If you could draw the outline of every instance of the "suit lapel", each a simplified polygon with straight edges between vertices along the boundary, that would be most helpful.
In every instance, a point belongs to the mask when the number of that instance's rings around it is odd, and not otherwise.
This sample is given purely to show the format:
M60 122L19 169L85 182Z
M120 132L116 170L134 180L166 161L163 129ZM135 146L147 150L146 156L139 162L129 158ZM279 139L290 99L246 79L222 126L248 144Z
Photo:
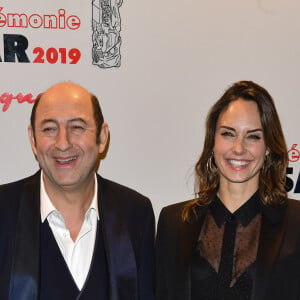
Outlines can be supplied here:
M105 179L98 176L99 195L98 199L101 222L103 228L104 242L108 266L110 300L134 300L138 299L137 276L137 272L136 263L130 237L123 219L122 213L119 208L116 196L114 192Z
M40 187L40 172L38 172L26 183L20 204L16 236L15 252L14 253L9 298L11 300L32 300L37 299L38 295L39 275L40 239L40 203L39 199Z
M253 291L251 299L260 300L265 298L265 293L268 287L269 283L269 279L271 275L272 270L275 263L278 258L286 230L287 221L285 217L284 218L285 209L283 208L274 209L274 210L266 208L264 213L262 215L262 220L258 251L257 255L256 266L256 271L253 284Z
M180 299L191 300L191 271L190 273L191 265L191 260L196 248L198 238L201 228L206 210L207 209L198 209L197 214L198 218L189 222L180 222L178 233L177 246L176 248L178 252L176 254L177 267L176 282L175 290L174 299Z

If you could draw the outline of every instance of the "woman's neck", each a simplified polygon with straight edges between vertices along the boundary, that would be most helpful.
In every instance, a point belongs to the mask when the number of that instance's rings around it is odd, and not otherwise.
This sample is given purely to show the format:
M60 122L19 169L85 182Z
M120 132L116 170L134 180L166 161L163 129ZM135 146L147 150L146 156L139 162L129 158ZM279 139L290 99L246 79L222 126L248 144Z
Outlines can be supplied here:
M226 208L232 213L238 209L240 207L246 202L247 202L252 195L257 191L258 187L256 184L256 186L252 185L247 185L247 183L236 183L220 182L220 187L217 194L220 199Z

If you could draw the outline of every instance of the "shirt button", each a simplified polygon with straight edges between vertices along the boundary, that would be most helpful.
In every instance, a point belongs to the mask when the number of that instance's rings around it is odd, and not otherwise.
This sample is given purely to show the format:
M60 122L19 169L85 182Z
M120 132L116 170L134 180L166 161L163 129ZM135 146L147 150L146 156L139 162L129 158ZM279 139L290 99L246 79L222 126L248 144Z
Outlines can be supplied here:
M236 219L235 215L231 214L233 215L228 215L227 218L227 222L234 222Z

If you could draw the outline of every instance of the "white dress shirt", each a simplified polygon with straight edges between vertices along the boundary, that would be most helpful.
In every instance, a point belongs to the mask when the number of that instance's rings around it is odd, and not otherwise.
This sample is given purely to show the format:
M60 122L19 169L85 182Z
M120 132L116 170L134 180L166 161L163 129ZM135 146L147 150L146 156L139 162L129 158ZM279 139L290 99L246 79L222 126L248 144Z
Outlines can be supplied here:
M90 268L95 244L97 225L99 218L97 195L98 188L96 174L95 175L94 196L91 204L85 215L85 218L79 233L75 242L71 239L70 233L66 226L64 218L59 211L55 208L46 192L43 177L43 172L41 172L40 206L42 223L47 219L48 222L56 241L68 267L79 290L81 290L86 280Z

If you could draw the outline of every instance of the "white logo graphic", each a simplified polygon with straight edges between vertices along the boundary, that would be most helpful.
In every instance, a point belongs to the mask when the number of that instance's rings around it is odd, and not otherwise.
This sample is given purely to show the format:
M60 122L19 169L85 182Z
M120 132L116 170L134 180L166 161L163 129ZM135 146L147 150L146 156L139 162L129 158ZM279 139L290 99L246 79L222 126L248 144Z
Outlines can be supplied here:
M92 4L93 12L92 28L93 32L92 39L93 43L92 56L93 64L103 68L119 67L121 63L121 53L120 55L121 38L120 34L121 28L121 21L119 9L122 4L122 0L93 0Z

